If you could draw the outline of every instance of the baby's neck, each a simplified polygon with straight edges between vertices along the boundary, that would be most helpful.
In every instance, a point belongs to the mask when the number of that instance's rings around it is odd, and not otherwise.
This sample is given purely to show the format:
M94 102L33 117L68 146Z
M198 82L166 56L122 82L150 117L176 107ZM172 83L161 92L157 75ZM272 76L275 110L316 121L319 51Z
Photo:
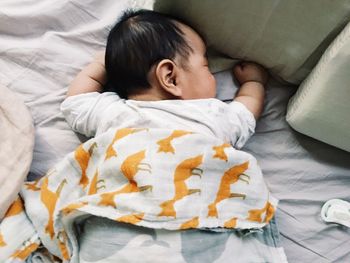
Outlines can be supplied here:
M163 100L163 98L160 98L160 97L149 94L134 94L129 96L128 95L128 99L132 100L143 101L156 101Z
M163 92L156 92L155 89L150 89L146 90L141 91L143 92L139 92L132 94L128 95L128 99L140 101L154 101L167 100L176 99L175 97Z

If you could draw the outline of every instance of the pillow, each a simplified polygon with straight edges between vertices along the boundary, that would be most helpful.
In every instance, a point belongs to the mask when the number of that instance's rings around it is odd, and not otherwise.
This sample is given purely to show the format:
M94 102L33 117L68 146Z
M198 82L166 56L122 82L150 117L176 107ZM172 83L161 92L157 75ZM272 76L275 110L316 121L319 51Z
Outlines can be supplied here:
M26 177L30 167L32 159L34 143L34 130L31 115L21 99L16 94L0 84L0 128L1 132L0 149L0 194L0 221L11 204L16 199Z
M350 22L338 37L337 37L322 57L317 65L312 72L302 84L295 95L289 102L287 114L287 121L295 130L327 143L350 152L350 76L349 72L350 66Z
M282 1L270 0L222 0L218 1L204 0L200 1L194 0L157 0L154 6L155 10L173 15L182 19L201 33L207 41L208 47L217 52L216 59L209 60L213 71L218 71L232 67L234 61L229 58L234 58L255 61L269 68L272 73L291 83L298 84L307 76L333 38L342 30L350 16L350 2L346 0L331 1L327 0L286 0Z

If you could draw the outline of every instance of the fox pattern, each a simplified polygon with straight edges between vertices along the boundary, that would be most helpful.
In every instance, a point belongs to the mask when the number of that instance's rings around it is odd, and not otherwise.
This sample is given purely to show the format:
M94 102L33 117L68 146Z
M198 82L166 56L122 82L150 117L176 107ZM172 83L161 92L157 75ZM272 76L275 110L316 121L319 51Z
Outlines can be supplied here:
M20 198L15 201L7 214L7 221L25 214L38 229L39 239L60 259L69 260L74 252L69 238L72 234L74 219L84 215L92 215L109 218L115 221L147 227L172 230L196 228L235 228L246 229L263 227L270 221L274 214L277 202L270 194L265 184L260 170L255 159L249 154L235 149L229 144L215 138L188 131L164 129L125 128L116 130L111 129L105 133L84 143L55 166L48 174L37 181L24 184L21 192L25 205ZM39 246L36 241L14 250L11 257L25 258ZM10 237L0 229L0 251L8 246Z

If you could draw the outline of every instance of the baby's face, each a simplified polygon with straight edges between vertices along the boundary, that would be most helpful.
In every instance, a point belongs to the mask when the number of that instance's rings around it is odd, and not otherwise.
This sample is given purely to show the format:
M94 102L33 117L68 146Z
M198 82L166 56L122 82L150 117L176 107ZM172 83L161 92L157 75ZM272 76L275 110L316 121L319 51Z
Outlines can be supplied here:
M184 86L183 91L182 99L197 99L214 98L216 95L216 83L214 77L209 70L207 57L206 56L206 47L203 41L199 35L191 28L185 25L180 24L180 29L184 32L186 39L193 50L193 51L187 59L187 67L182 69L181 70L179 76L183 86Z

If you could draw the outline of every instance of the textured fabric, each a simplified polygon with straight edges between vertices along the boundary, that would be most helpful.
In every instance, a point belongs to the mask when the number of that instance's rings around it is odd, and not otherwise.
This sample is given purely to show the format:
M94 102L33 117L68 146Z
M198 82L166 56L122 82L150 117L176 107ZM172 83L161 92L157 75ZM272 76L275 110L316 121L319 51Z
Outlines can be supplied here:
M256 161L253 156L238 150L218 139L200 134L178 130L160 129L137 129L126 128L117 130L112 129L84 143L54 167L48 174L38 181L24 185L21 192L25 205L25 210L44 246L53 254L65 260L79 257L79 247L74 244L76 238L73 228L75 221L82 216L92 215L148 228L173 230L222 228L233 229L259 229L267 225L275 213L277 200L270 195ZM3 231L11 232L11 228L1 227ZM21 206L17 213L24 211Z
M350 152L350 76L349 72L350 64L350 24L347 26L326 51L317 65L308 78L302 83L297 92L291 100L288 107L287 120L290 125L296 130L309 136Z
M244 145L254 132L255 126L255 120L253 115L241 102L234 102L226 104L219 100L215 99L187 100L145 101L126 100L122 100L114 93L103 93L93 92L69 97L61 104L61 109L67 121L74 130L89 137L101 134L111 128L129 127L134 128L140 127L155 128L184 129L216 137L222 140L230 143L237 148L241 148Z
M1 133L0 142L0 221L6 211L15 199L28 173L32 161L34 142L34 130L32 118L28 110L19 96L15 93L0 84L0 129Z
M103 218L90 217L79 222L80 236L78 240L80 251L80 262L84 263L93 262L97 263L112 262L140 262L141 257L143 263L161 263L165 262L178 263L194 263L233 262L237 263L258 262L281 263L287 262L283 249L280 246L278 231L275 220L271 220L269 224L260 231L245 235L235 231L216 233L208 231L189 230L185 231L171 231L145 228L117 222ZM101 250L100 247L105 247L109 249Z
M29 255L39 247L40 241L37 233L31 222L28 218L24 210L23 200L17 195L17 199L11 205L2 221L0 223L0 262L12 263L13 262L21 262L25 260Z
M15 1L0 1L0 26L1 30L0 81L10 89L19 93L32 113L36 129L34 160L31 169L32 175L44 175L46 171L79 145L80 140L69 127L59 109L67 90L68 84L85 64L90 62L94 53L103 47L108 30L122 11L133 1L95 0L84 1L68 0L56 1L54 5L51 0L17 0ZM243 149L250 152L257 158L271 192L280 200L276 214L276 220L282 235L282 244L286 252L289 262L317 262L321 263L338 262L350 262L349 239L349 231L339 226L322 222L320 212L323 203L332 198L339 198L350 201L349 187L350 183L350 153L294 131L285 120L286 107L289 99L295 92L296 86L282 84L273 80L267 85L264 111L258 122L255 132ZM184 246L192 249L187 253L188 262L196 262L197 257L211 259L222 250L230 252L242 247L251 248L251 254L255 254L256 247L229 237L227 243L223 237L213 240L213 236L201 235L202 231L194 230L183 234ZM215 74L217 82L218 97L225 100L232 99L236 91L230 71ZM147 251L149 242L143 243L136 242L144 238L142 234L129 244L134 245L135 251ZM167 241L177 247L178 237L174 236L163 236ZM152 239L156 244L165 249L168 244ZM234 253L224 253L229 256L227 262L238 257ZM339 3L342 1L329 1L329 3ZM203 243L203 238L212 243ZM260 262L272 262L269 260L260 260Z
M26 105L30 110L35 126L35 140L33 160L30 170L30 177L35 178L43 175L69 152L73 151L83 138L77 137L66 122L60 111L60 103L64 100L67 87L74 77L86 64L90 62L96 52L104 49L108 32L122 12L128 8L152 7L152 0L94 0L88 1L66 0L58 1L53 4L52 0L18 0L14 1L0 1L0 70L0 83L9 89L20 94Z
M244 150L252 153L258 160L269 188L274 195L280 200L276 214L276 218L282 238L282 245L285 249L288 261L292 263L305 262L318 262L322 263L337 262L350 262L349 238L350 230L338 225L323 222L320 215L323 204L329 199L338 198L350 201L350 193L349 189L350 181L350 153L294 131L286 121L286 109L288 101L298 88L294 86L283 86L272 79L266 90L266 102L262 116L258 121L255 133L245 146Z
M241 59L258 62L270 69L271 72L287 81L294 83L299 83L306 77L318 60L327 46L345 24L350 17L350 2L346 0L331 1L325 0L316 1L312 0L222 0L218 1L206 0L201 1L193 0L157 0L154 5L155 10L171 14L181 18L198 30L206 39L209 47L216 51L215 59L210 59L211 68L216 71L232 67L232 58Z

